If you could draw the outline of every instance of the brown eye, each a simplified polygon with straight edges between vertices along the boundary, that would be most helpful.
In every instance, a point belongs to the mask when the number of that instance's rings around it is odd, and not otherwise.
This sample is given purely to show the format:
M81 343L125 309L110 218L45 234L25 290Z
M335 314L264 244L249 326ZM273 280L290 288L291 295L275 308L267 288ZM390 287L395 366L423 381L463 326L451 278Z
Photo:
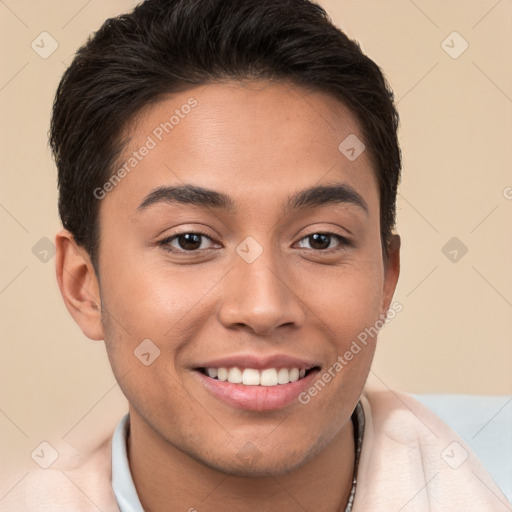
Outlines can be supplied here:
M192 250L199 249L201 245L201 235L194 233L188 233L177 236L176 240L181 249L187 250Z
M311 247L315 249L328 249L330 244L331 239L329 235L323 234L313 234L308 237L310 244Z
M307 240L311 249L318 251L322 251L341 250L347 246L351 244L349 240L337 234L333 233L314 233L303 238L300 241ZM334 239L338 242L337 246L333 247L332 248L331 243Z
M204 239L211 240L211 238L204 233L196 232L183 232L171 236L159 242L159 245L163 246L164 249L169 252L179 253L192 252L198 252L199 249L207 249L210 247L202 247Z

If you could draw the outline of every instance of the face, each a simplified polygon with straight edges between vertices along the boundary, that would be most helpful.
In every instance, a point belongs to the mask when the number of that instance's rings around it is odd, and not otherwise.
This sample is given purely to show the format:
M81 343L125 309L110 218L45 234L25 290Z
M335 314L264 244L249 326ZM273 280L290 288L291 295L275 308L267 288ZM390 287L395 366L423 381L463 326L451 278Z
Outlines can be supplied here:
M358 123L348 110L330 96L282 84L254 82L243 85L229 82L197 88L170 97L144 110L129 131L129 139L116 170L122 168L101 201L99 267L103 335L114 374L129 401L132 419L167 446L173 446L209 467L233 474L281 474L295 469L322 451L347 425L368 374L375 347L375 337L354 343L365 329L375 325L389 307L397 277L396 254L385 267L382 257L379 217L379 192L368 150L356 157L364 140ZM341 152L339 145L350 135L352 144ZM314 187L328 187L319 192L303 192Z

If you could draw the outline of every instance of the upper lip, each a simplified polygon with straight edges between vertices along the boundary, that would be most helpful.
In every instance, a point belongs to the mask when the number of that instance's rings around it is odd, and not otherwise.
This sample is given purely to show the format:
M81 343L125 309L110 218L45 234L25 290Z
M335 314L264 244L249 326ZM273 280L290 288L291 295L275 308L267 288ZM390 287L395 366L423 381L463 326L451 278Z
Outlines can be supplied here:
M266 368L290 368L309 369L319 365L315 362L308 359L304 359L284 354L277 354L265 356L245 353L209 360L196 365L196 368L218 368L222 367L229 368L235 367L242 368L265 369Z

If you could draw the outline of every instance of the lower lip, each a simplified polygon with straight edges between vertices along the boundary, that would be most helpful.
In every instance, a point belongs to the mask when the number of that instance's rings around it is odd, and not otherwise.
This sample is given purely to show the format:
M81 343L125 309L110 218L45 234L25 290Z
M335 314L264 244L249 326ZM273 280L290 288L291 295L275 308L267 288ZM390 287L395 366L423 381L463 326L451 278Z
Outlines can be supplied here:
M226 381L221 381L211 378L199 371L194 372L197 376L202 384L214 395L221 400L230 405L241 409L257 411L264 411L278 409L286 406L296 401L300 393L309 387L312 380L319 370L314 370L304 377L294 382L272 386L234 384Z

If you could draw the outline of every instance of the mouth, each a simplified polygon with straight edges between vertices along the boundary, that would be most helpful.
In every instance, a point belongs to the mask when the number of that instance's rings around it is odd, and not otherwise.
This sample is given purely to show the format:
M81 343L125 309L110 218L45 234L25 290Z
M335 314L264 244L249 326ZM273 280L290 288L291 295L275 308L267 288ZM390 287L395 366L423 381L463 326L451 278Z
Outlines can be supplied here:
M298 396L307 389L320 370L320 365L305 367L296 366L286 367L276 367L256 368L237 366L207 366L197 367L193 373L205 389L217 399L235 408L253 411L269 411L282 408L298 402Z

